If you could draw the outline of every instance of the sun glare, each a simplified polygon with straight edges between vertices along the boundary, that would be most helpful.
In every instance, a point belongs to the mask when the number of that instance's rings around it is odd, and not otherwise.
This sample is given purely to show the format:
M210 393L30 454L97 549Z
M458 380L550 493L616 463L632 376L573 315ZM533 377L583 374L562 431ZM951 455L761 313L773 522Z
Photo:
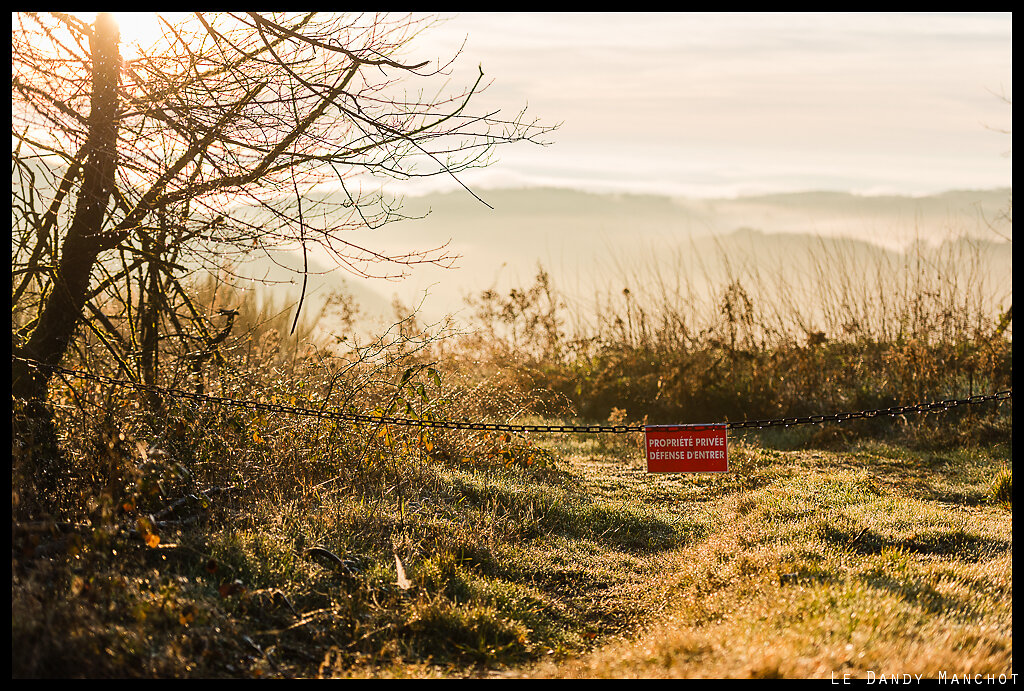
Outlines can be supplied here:
M173 24L183 19L188 13L125 12L111 12L119 27L121 39L121 53L124 58L131 59L138 56L140 52L157 42L166 29L161 17L168 20ZM96 16L96 12L78 12L74 13L85 21L92 23Z

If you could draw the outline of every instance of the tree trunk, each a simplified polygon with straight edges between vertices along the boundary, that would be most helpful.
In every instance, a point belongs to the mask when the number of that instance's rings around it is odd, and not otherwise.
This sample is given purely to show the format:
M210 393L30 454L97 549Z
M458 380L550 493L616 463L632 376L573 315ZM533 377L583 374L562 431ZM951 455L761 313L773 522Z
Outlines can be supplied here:
M22 400L23 407L14 424L14 433L25 433L33 446L31 456L39 491L53 488L63 470L51 412L46 404L48 385L53 373L44 366L57 366L64 356L82 316L92 270L100 253L109 247L110 239L104 233L105 214L114 186L117 153L119 50L118 26L108 13L99 13L90 40L92 59L92 92L82 182L72 220L61 248L53 284L36 324L26 343L15 351L15 355L45 365L39 369L19 359L12 360L12 396Z

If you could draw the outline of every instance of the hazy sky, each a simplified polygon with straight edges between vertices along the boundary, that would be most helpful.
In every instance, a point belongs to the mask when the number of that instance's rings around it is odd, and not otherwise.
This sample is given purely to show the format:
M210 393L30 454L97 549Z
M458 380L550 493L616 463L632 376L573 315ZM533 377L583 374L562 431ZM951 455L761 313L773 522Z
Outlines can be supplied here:
M477 98L474 113L499 109L509 117L525 106L545 123L563 123L546 148L525 144L499 147L499 162L486 170L467 172L462 179L473 186L554 185L599 190L650 191L703 197L765 192L826 189L867 193L923 194L947 190L1012 187L1011 136L1012 109L1005 99L1012 99L1012 14L1006 13L466 13L449 15L412 41L407 61L448 60L463 47L450 76L452 91L473 84L481 65L491 86ZM145 13L117 13L128 34L154 22ZM455 188L452 180L433 178L425 188Z
M423 58L450 55L466 42L452 75L453 86L471 83L479 64L494 81L476 108L501 107L509 116L525 105L543 121L564 123L545 149L527 144L501 147L498 164L462 178L478 186L540 184L706 196L814 189L917 194L946 190L1012 186L1011 136L995 131L1011 129L1012 75L1012 14L779 14L487 13L455 15L416 39L411 55Z

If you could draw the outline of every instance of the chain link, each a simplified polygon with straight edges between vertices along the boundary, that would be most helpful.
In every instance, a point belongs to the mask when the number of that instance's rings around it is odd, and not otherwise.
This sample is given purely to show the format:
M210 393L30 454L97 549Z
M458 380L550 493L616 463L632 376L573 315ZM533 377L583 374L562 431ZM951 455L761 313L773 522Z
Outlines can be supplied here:
M440 429L526 433L530 432L563 433L627 433L644 431L645 425L590 425L493 423L407 418L314 409L284 404L245 400L168 388L50 365L14 356L14 358L38 369L44 369L81 379L178 398L261 411L352 422ZM722 423L729 429L758 429L830 422L841 423L853 420L945 411L963 405L973 405L991 401L1012 400L1012 388L989 394L972 395L966 398L937 401L904 406L849 412L756 420L732 421Z

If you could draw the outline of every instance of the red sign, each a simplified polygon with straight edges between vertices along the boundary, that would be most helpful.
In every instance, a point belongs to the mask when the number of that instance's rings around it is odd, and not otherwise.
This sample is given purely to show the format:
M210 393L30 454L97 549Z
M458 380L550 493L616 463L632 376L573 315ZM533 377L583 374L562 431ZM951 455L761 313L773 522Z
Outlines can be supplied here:
M645 444L648 472L727 472L727 429L725 424L696 424L694 425L661 425L645 426Z

